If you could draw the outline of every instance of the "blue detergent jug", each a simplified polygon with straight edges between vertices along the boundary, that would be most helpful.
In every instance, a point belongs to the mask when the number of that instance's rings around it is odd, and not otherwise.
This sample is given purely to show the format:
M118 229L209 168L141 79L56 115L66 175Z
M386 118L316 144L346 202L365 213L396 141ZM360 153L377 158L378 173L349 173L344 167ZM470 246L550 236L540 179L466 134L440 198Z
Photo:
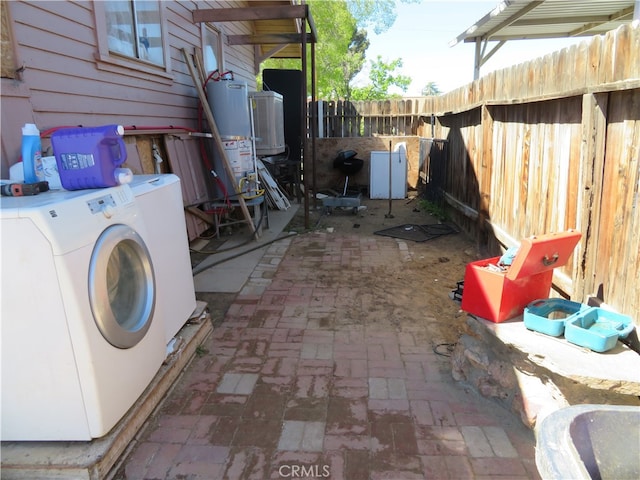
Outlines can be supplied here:
M44 172L41 155L41 142L40 133L35 124L27 123L22 129L22 142L21 146L22 162L25 183L35 183L45 180Z

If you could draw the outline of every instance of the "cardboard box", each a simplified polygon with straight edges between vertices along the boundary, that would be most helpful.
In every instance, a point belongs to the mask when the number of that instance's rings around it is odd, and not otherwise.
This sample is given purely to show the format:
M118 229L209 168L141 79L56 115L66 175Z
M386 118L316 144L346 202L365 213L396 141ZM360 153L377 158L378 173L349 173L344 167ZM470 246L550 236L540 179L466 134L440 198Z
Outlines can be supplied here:
M581 237L580 231L570 230L563 232L534 236L523 239L511 266L502 272L490 265L497 266L501 257L494 257L469 263L466 267L464 282L464 290L461 307L466 312L493 322L498 323L522 315L525 307L532 301L549 297L554 269L566 263Z

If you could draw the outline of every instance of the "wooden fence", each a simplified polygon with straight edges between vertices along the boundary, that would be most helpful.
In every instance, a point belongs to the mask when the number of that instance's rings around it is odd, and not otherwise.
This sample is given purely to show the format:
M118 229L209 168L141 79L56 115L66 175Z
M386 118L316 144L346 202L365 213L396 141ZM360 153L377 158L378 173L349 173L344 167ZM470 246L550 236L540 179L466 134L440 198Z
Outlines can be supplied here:
M309 105L309 112L317 111L319 137L323 138L328 137L368 137L377 135L396 136L402 136L417 135L419 126L424 123L425 108L430 103L426 97L418 97L375 101L320 101Z
M395 131L445 140L447 159L441 153L428 156L440 163L429 166L457 223L471 233L487 251L514 245L523 237L577 228L583 237L568 264L554 271L554 285L560 294L582 302L594 293L618 311L631 315L640 327L640 27L636 22L533 61L491 73L466 86L442 96L360 104L329 103L321 118L326 136L369 135ZM431 149L421 148L421 164L429 160L426 155Z
M575 228L584 235L568 265L555 271L554 284L564 294L581 301L598 292L607 303L640 321L640 42L640 26L627 25L609 33L528 63L492 73L450 94L432 99L431 110L424 113L436 115L435 137L447 139L449 148L444 197L455 208L458 222L476 235L481 243L496 242L505 246L514 245L521 237Z

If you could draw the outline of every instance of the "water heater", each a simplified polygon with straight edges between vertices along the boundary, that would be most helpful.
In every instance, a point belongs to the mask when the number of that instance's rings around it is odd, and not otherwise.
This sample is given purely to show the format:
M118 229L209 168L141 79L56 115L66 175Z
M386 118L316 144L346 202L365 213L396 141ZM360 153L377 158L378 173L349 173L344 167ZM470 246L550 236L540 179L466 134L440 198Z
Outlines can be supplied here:
M251 142L251 122L247 83L228 79L222 79L215 81L209 81L206 87L207 99L222 141L224 150L232 172L228 172L221 156L214 152L213 161L213 169L225 188L221 190L219 182L213 186L218 198L232 197L243 182L254 170L253 154Z
M224 139L251 138L251 125L249 108L247 82L224 80L210 81L206 85L207 99L210 107L220 135Z

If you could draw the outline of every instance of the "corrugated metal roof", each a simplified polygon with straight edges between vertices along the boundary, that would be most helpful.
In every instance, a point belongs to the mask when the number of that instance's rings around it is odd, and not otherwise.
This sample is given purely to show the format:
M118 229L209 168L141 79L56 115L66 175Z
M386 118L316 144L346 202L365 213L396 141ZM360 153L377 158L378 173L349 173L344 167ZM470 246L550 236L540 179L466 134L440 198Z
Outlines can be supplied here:
M476 42L474 73L474 79L479 78L480 67L508 40L568 38L603 34L633 20L635 10L640 8L640 0L502 0L495 8L450 42L450 47L462 42ZM498 41L490 51L485 52L489 41Z
M588 36L602 34L632 21L636 0L504 0L498 4L496 8L483 17L452 41L452 45L462 42L491 41L500 41L520 39L531 39Z

